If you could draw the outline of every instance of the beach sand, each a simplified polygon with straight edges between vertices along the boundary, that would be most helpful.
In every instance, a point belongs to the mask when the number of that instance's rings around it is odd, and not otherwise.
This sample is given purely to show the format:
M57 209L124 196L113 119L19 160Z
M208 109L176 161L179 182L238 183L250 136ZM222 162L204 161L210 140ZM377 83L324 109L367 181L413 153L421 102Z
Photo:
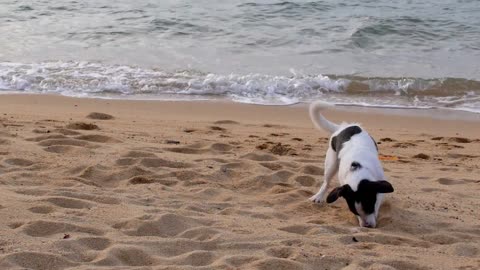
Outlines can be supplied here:
M2 95L0 99L0 269L7 269L298 269L480 269L480 120L473 115L470 120L424 116L380 113L386 111L345 109L324 112L331 120L360 122L378 142L388 180L395 186L395 193L387 195L376 229L361 228L342 199L330 205L316 205L307 200L317 190L322 181L324 155L329 134L315 129L311 123L305 106L261 106L215 102L174 102L83 99L44 95Z

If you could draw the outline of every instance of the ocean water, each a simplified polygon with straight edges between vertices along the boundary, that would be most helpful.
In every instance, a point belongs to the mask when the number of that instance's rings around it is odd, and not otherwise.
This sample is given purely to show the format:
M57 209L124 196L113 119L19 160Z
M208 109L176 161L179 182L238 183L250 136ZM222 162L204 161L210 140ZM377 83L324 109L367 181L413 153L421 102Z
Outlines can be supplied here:
M52 1L0 0L0 93L56 93L73 96L136 99L226 99L239 102L282 105L319 99L345 105L423 108L441 107L480 112L480 2L476 0L389 0L259 1L203 0L191 1L115 0L62 0Z

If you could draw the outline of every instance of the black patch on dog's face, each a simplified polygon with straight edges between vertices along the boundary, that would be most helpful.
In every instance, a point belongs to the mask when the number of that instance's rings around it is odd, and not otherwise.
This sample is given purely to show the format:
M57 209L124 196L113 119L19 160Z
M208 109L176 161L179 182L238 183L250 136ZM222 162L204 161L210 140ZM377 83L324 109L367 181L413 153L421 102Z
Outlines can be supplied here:
M332 138L331 142L331 146L334 151L338 153L341 149L343 147L343 143L344 143L350 140L353 135L354 137L354 135L362 132L362 129L358 126L350 126L341 131L341 132Z
M327 197L327 203L331 203L335 201L340 197L344 197L347 202L350 211L356 215L359 215L355 206L355 203L360 203L363 211L366 215L374 213L375 209L376 199L378 193L390 193L394 191L393 186L388 182L384 180L374 182L366 179L359 182L358 188L355 193L348 184L340 187L335 188Z

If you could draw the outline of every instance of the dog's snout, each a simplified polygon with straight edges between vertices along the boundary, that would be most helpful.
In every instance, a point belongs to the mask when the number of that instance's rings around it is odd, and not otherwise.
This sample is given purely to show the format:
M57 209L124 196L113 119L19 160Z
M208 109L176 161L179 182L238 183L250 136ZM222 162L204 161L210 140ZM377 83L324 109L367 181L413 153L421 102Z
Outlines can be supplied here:
M366 219L362 220L361 219L360 224L361 226L367 228L375 228L376 226L376 222L373 220L367 220L369 219L365 220Z
M369 228L373 228L374 226L374 225L367 222L367 223L364 224L364 227Z

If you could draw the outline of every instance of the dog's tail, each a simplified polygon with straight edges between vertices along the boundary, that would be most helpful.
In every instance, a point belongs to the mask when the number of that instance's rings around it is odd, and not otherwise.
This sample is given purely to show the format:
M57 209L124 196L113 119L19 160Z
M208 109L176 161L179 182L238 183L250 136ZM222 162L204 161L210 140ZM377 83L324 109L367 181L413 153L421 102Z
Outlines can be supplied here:
M309 111L312 122L314 123L317 128L324 130L330 133L331 134L338 130L340 126L326 119L321 113L322 110L333 107L334 106L330 104L325 102L320 101L316 101L312 103L311 103Z

